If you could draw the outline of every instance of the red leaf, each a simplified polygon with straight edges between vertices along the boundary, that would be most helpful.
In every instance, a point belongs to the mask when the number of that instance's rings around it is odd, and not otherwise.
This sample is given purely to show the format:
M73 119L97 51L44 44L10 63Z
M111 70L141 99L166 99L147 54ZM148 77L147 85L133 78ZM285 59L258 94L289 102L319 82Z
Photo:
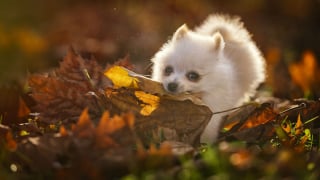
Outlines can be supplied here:
M30 114L30 110L25 103L21 97L19 97L19 106L18 113L18 117L21 118L28 116Z
M11 151L15 151L16 150L18 145L17 146L17 142L13 139L13 136L11 132L9 131L6 135L6 148Z
M32 91L32 96L35 100L37 104L33 110L40 113L40 120L49 124L55 123L62 120L64 123L75 122L83 109L88 107L91 115L94 118L100 117L100 109L104 109L98 102L96 97L89 92L99 93L99 89L105 89L108 84L107 79L103 74L103 68L97 64L97 62L91 59L89 60L85 60L80 56L75 53L73 49L70 49L66 56L60 64L60 67L48 74L36 75L29 77L28 81Z

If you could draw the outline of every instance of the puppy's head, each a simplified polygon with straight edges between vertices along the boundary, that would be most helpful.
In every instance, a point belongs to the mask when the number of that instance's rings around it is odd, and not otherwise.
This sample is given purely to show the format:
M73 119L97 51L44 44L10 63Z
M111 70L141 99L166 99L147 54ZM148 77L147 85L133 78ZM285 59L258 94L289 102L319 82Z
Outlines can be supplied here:
M213 36L197 34L189 30L187 26L183 25L175 32L171 40L163 46L161 50L156 54L152 60L154 64L152 78L155 80L163 83L164 87L168 92L173 93L189 92L198 93L208 90L207 87L210 83L210 77L215 76L214 71L221 58L224 47L224 40L220 33L215 33Z

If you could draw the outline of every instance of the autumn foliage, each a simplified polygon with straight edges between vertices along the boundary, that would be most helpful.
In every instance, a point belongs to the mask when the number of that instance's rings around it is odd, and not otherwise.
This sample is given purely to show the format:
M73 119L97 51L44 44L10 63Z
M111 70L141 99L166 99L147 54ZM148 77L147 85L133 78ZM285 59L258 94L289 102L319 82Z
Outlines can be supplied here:
M205 1L84 1L31 0L27 1L1 0L0 6L0 179L123 179L127 180L144 179L240 179L313 179L320 179L319 133L320 91L319 6L319 1L307 0L292 1L288 0ZM162 85L145 77L150 73L150 58L179 26L184 23L191 27L199 25L208 14L221 12L240 16L267 60L267 79L251 102L229 111L217 143L211 145L199 143L199 137L211 116L219 112L211 112L196 95L188 94L170 95L163 90ZM125 56L121 61L116 59Z
M226 118L223 130L216 145L210 147L200 144L199 138L204 128L210 119L216 112L211 112L196 95L188 94L171 95L165 92L161 84L127 69L132 67L128 62L128 58L104 68L96 62L94 58L84 59L71 48L60 63L60 67L46 73L33 74L28 77L29 95L34 101L34 105L29 105L20 97L19 102L18 117L24 122L0 126L1 138L1 153L6 154L2 159L2 166L8 170L0 176L5 177L37 177L55 179L85 178L92 179L98 179L128 177L143 177L145 172L154 171L153 176L183 178L188 176L186 169L190 168L193 176L204 178L216 173L222 173L226 171L233 171L235 175L243 172L252 173L259 177L263 174L270 174L275 177L287 177L286 172L293 172L297 169L312 164L308 172L315 176L319 175L314 171L320 157L315 153L315 159L294 158L295 155L314 154L319 145L317 141L320 137L316 132L319 128L318 122L320 106L320 101L306 100L286 101L274 98L266 98L256 102L252 102L231 111ZM314 75L315 71L302 77L309 80L298 80L297 74L305 68L312 69L317 67L311 54L305 54L303 63L292 65L289 70L295 82L308 92L318 80ZM263 166L273 166L279 167L279 171L264 170ZM261 170L262 174L255 174L257 169ZM239 146L237 142L243 142L247 143ZM300 165L292 166L293 162ZM186 162L180 161L182 157Z

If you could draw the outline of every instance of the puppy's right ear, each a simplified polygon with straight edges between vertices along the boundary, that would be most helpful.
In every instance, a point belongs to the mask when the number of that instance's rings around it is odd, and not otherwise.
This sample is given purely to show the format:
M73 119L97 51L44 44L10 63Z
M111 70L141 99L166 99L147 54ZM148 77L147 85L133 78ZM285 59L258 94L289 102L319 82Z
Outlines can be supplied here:
M182 38L186 35L189 30L186 24L183 24L183 25L179 27L176 31L173 36L173 40L178 40Z
M214 46L214 50L219 52L223 50L225 46L225 42L223 36L219 33L221 32L216 32L213 36Z

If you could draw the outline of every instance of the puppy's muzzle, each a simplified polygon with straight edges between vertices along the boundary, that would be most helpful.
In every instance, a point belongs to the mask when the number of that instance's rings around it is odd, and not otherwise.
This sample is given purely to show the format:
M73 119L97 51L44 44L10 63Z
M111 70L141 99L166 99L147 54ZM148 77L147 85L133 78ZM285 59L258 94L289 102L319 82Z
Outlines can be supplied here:
M168 83L167 88L168 91L173 93L177 92L178 87L178 83L173 82L169 82L171 83Z

